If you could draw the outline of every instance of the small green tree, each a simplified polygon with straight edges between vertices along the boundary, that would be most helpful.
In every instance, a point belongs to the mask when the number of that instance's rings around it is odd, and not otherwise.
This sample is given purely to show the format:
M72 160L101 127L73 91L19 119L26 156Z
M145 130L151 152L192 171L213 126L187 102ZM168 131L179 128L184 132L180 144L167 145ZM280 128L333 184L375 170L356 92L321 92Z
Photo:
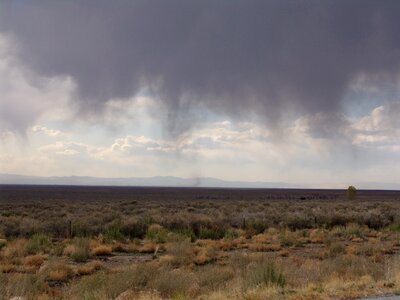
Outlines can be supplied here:
M357 193L357 189L353 186L349 186L347 190L347 196L348 200L355 200Z

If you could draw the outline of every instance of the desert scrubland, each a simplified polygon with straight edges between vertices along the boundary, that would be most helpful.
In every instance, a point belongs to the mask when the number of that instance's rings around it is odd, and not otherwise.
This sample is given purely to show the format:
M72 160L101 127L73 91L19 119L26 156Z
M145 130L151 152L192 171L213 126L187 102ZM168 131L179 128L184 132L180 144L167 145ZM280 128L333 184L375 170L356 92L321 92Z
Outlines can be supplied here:
M19 297L23 299L293 299L355 299L362 296L400 293L400 192L380 191L359 191L355 200L348 200L345 190L285 190L174 188L55 187L38 186L0 186L0 299Z

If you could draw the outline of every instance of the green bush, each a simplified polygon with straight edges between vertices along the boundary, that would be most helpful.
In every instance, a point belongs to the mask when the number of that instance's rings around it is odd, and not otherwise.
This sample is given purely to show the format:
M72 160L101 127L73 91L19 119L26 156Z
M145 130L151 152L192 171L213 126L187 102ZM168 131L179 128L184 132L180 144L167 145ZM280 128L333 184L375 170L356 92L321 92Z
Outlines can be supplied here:
M246 225L246 229L249 229L254 230L254 233L257 234L263 233L265 230L269 228L269 224L266 222L260 219L251 219L247 221Z
M133 270L130 274L129 279L131 286L132 286L139 289L145 288L147 286L151 279L155 278L156 274L160 272L159 271L158 269L155 265L147 264L138 264Z
M84 238L76 238L74 241L75 251L71 254L71 258L76 262L85 262L90 256L90 250L89 245L90 243L88 239Z
M42 234L36 234L31 237L28 242L26 246L26 250L28 254L35 254L41 252L45 252L49 250L51 246L51 243L48 237Z
M225 230L221 228L216 227L214 228L201 227L200 229L199 236L200 239L209 239L216 240L221 239L223 238L225 234Z
M122 234L133 239L137 238L140 239L144 238L144 235L145 237L147 231L148 225L145 221L132 219L129 219L122 223L120 229Z
M167 230L163 227L157 224L154 224L150 226L146 234L146 239L148 239L153 241L156 243L164 243L167 241L168 235L168 230Z
M92 226L88 223L84 221L81 221L77 222L73 222L72 225L72 234L73 236L82 237L88 237L93 235L94 234Z
M181 299L188 299L189 295L195 285L196 279L193 273L186 271L178 269L174 270L166 269L161 269L156 275L149 283L149 287L153 289L158 291L164 298Z
M315 222L313 218L312 217L300 214L295 214L293 215L288 217L287 223L287 227L292 231L302 229L307 229L311 228L315 226Z
M347 198L350 200L354 200L356 199L357 191L355 187L353 186L349 186L347 190Z
M264 285L267 286L273 286L284 287L286 284L286 280L284 275L281 271L276 268L275 264L271 261L267 260L260 263L256 263L250 266L248 270L245 275L245 280L246 288L252 288Z
M105 241L109 242L116 241L121 241L125 240L125 237L119 228L114 227L110 227L112 228L107 229L104 235Z
M173 232L182 238L178 240L182 240L190 239L191 242L195 242L196 240L196 236L191 228L182 228L180 229L173 230L175 231Z
M232 240L237 238L239 237L239 233L236 230L232 229L228 229L225 233L224 238L228 240Z

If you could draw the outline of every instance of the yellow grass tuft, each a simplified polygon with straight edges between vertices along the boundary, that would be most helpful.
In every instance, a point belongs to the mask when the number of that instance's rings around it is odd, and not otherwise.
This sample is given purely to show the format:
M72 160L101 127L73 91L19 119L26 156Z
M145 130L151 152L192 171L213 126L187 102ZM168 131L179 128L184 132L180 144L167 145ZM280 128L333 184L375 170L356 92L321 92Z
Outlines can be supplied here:
M68 245L64 248L63 253L63 255L68 256L70 256L76 252L76 247L73 245Z
M24 257L22 256L26 255L26 248L27 240L25 239L20 239L10 242L8 242L6 247L3 250L3 255L5 258L9 258Z
M286 249L284 249L278 252L279 257L280 256L283 257L288 257L289 255L289 251Z
M93 261L78 267L76 271L78 275L89 275L94 273L104 268L104 266L102 262L98 261Z
M46 259L46 256L42 255L31 255L24 258L24 265L26 266L30 266L39 267L43 264Z
M16 266L12 264L8 263L4 263L6 264L1 264L0 267L0 272L3 273L11 273L16 271Z
M97 256L107 256L112 254L112 247L110 246L104 245L100 245L92 249L92 255Z
M49 266L48 274L47 276L47 280L54 281L65 282L71 279L74 275L72 268L67 265L66 264L61 262L58 262L54 264Z
M152 242L146 242L140 247L139 247L138 251L141 253L154 253L156 249L156 244Z

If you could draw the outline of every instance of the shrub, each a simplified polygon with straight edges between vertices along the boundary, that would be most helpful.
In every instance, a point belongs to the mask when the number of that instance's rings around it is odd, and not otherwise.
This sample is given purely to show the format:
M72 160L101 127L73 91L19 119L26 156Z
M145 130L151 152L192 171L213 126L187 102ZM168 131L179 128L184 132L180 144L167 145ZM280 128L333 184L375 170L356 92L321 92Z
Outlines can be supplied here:
M7 241L4 239L0 239L0 250L7 245Z
M84 238L78 238L74 240L74 249L70 255L71 258L76 262L85 262L90 256L89 245L90 243L88 239Z
M346 236L349 237L355 237L362 238L364 237L364 233L362 228L359 224L351 223L346 225Z
M167 240L168 235L168 231L163 227L157 224L152 224L148 229L146 236L147 239L151 240L156 243L165 243Z
M202 288L207 289L216 290L220 288L225 286L229 280L234 279L235 273L232 268L223 267L223 266L208 265L203 267L198 271L197 275L199 282L199 284Z
M267 228L268 230L269 225L268 223L262 220L258 219L252 219L247 221L246 228L252 230L257 234L263 233Z
M276 286L283 287L286 285L286 281L285 277L282 272L276 268L275 264L271 261L267 260L268 261L262 261L261 263L257 263L250 265L245 279L246 288L251 288L261 286L263 285L268 286Z
M110 227L112 228L108 228L105 233L104 236L105 241L109 242L116 241L121 241L125 240L125 238L123 234L119 228L115 227Z
M198 290L198 286L196 282L194 275L185 271L176 269L172 271L168 269L164 270L160 270L154 279L150 281L149 286L150 287L158 291L164 297L171 297L176 299L180 297L189 296L194 296Z
M355 187L353 186L349 186L347 190L347 198L350 200L354 200L356 199L357 191Z
M216 240L221 239L223 238L225 234L225 230L221 228L217 227L212 228L202 227L200 228L199 237L201 239L209 239Z
M228 229L225 233L224 238L228 240L233 240L239 237L239 234L237 230L232 229Z
M131 274L129 278L130 284L135 287L138 288L143 288L147 286L151 279L155 278L156 274L159 272L156 266L151 264L138 264Z
M170 245L167 249L168 253L173 256L173 259L171 260L171 264L176 267L177 267L190 264L193 260L195 255L193 247L191 243L186 241L184 242L174 243Z
M336 256L345 252L345 250L344 246L339 243L333 243L335 244L331 244L329 250L329 255L332 257Z
M87 237L92 235L95 233L93 229L93 226L86 221L79 221L75 222L72 222L72 236L83 237Z
M68 227L69 225L66 219L57 219L55 220L51 220L43 224L43 231L51 236L56 237L66 237L68 232Z
M312 228L315 222L314 222L313 218L305 216L305 215L296 214L294 215L289 217L287 221L287 225L289 229L294 230L292 231L299 229L307 229Z
M130 219L122 223L121 227L120 229L122 234L126 236L134 239L136 238L141 239L145 236L147 231L148 225L147 223L141 220Z
M28 254L35 254L40 252L44 252L48 251L51 245L51 243L48 237L44 235L40 234L36 234L38 235L33 235L26 245L26 250Z
M183 240L190 239L191 242L195 242L196 240L196 236L191 228L181 228L174 230L174 233L181 237L176 240Z
M114 299L123 292L127 291L131 286L130 279L132 271L128 270L120 272L116 273L108 273L100 271L91 275L86 276L82 277L79 281L74 282L69 288L68 294L76 296L74 297L66 297L66 299L85 299L89 300L100 299Z
M38 299L38 296L43 293L46 289L47 284L45 282L43 277L32 274L14 274L11 276L7 276L4 281L0 278L0 299Z

